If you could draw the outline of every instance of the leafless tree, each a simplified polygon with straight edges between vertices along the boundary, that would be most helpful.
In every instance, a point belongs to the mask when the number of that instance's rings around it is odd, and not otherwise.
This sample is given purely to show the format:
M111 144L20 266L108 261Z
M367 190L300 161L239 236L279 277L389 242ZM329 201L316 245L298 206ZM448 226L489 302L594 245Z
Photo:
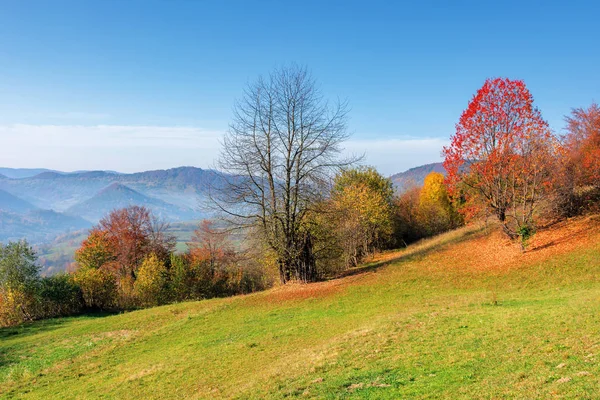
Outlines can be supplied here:
M266 78L262 77L246 88L242 97L235 104L233 121L223 141L223 147L218 166L223 173L225 184L217 190L212 191L212 199L219 209L239 226L257 228L266 244L275 252L282 284L294 279L306 282L316 278L315 260L311 235L307 215L314 210L314 205L328 194L332 176L342 168L356 162L356 157L346 158L341 157L341 145L349 136L346 129L348 103L338 101L333 105L325 100L315 81L304 67L293 65L277 69Z

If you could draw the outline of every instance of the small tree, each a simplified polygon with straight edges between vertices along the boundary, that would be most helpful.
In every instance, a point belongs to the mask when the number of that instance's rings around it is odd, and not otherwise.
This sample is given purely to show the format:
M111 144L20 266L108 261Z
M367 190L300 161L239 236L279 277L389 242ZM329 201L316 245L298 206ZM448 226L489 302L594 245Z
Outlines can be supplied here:
M369 167L346 170L336 177L332 194L333 213L337 222L335 226L343 251L346 267L355 266L368 254L385 247L393 237L393 187L391 181L385 178L374 169Z
M582 186L587 185L600 187L600 105L593 103L587 109L581 108L573 109L570 116L566 116L567 128L567 133L563 138L563 142L567 150L570 163L575 169L573 177L576 185Z
M554 185L555 203L555 210L559 216L570 217L592 208L600 203L600 107L594 102L590 107L573 109L570 115L565 118L567 123L566 133L562 138L562 145L560 151L559 167L555 172L557 178Z
M140 267L137 274L137 278L134 284L134 291L141 304L147 306L159 305L167 303L170 299L168 272L165 265L154 253L145 258Z
M427 236L426 229L421 225L420 200L421 187L413 186L398 196L394 200L394 220L396 243L405 245Z
M445 161L444 166L448 172L448 181L452 190L456 189L460 183L469 189L466 196L476 196L502 223L505 231L511 238L520 237L524 239L530 235L534 228L535 213L540 200L545 194L550 180L554 148L554 139L548 125L537 108L533 107L533 99L523 81L498 78L487 80L475 95L462 115L456 127L456 134L452 136L450 146L444 148Z
M98 269L116 261L117 257L115 249L107 231L97 228L93 228L90 232L87 238L82 243L79 249L76 250L74 259L80 267Z
M40 268L36 263L37 258L35 252L26 241L21 241L17 242L10 242L6 245L0 244L0 324L9 325L21 322L25 320L33 320L39 303L38 293L39 294L40 275L39 277Z
M168 262L169 256L176 244L175 237L167 233L168 225L156 218L148 208L137 206L129 206L129 207L113 211L99 222L98 226L93 229L90 240L97 235L99 244L95 247L102 256L98 258L105 262L102 266L106 269L113 267L118 275L123 278L127 278L134 281L137 269L148 255L154 254L163 261ZM106 249L108 254L102 253Z
M72 276L74 281L81 289L85 306L90 309L103 310L109 310L114 308L117 303L117 284L115 275L104 269L98 269L87 267L83 267L77 269Z
M428 235L436 234L455 227L460 223L460 218L455 209L444 182L445 179L442 173L432 172L426 176L423 187L420 192L419 199L419 216Z

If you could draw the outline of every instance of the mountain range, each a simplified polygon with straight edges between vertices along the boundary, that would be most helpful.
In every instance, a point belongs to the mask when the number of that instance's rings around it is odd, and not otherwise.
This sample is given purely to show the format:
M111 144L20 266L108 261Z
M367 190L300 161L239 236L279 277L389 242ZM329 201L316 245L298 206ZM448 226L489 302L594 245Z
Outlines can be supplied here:
M110 171L87 171L65 172L43 169L20 169L0 168L0 241L20 239L26 237L31 243L44 243L59 235L89 228L112 210L132 205L144 205L160 217L170 222L177 222L197 220L207 217L207 213L202 211L200 205L206 198L209 186L218 186L221 178L216 171L190 167L180 167L166 170L158 170L127 174ZM445 173L442 163L434 163L413 168L390 177L399 194L412 186L421 186L426 175L432 171Z
M83 170L81 171L65 172L53 170L42 168L6 168L0 167L0 177L15 179L19 179L32 177L40 174L46 172L52 172L62 174L73 174L85 172L89 172ZM120 172L113 171L103 171L118 174Z
M57 235L90 227L110 211L130 205L142 205L147 207L160 217L171 222L203 219L207 214L199 209L210 185L218 185L220 177L216 171L190 167L181 167L167 170L159 170L128 174L123 174L110 171L87 171L67 173L49 170L14 170L3 168L0 177L0 241L19 239L25 237L33 243L46 241ZM8 176L22 176L34 172L40 172L32 176L13 178Z

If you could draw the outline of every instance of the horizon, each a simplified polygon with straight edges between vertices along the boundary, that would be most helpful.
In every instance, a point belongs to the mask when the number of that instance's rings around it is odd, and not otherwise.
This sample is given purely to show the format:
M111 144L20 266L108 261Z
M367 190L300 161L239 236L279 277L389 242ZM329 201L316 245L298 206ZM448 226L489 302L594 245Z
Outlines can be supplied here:
M220 141L232 118L232 105L242 94L246 84L280 66L295 62L308 67L327 98L347 100L351 109L348 129L353 135L346 145L346 153L365 154L364 164L372 165L387 176L418 166L441 161L441 148L447 144L462 111L487 77L502 76L524 80L546 120L557 134L564 128L563 118L573 108L589 106L600 92L600 79L596 70L600 57L594 50L600 29L595 17L600 8L595 2L524 4L516 1L505 3L501 9L492 4L449 5L443 2L406 5L372 1L367 8L361 2L305 2L301 8L283 4L256 4L249 10L244 2L201 3L189 2L85 2L65 0L49 3L40 0L5 4L0 21L0 73L5 79L0 82L0 163L10 168L44 168L64 171L87 170L116 170L129 173L191 165L206 169L213 167L221 147ZM311 21L311 29L305 29L304 20Z
M125 175L148 172L159 171L164 171L176 169L189 168L200 169L204 171L219 171L213 168L208 168L189 165L183 165L171 167L155 169L143 170L128 172L113 170L101 170L97 169L89 170L75 170L71 171L59 170L42 167L27 167L23 168L19 167L7 167L0 164L0 171L4 169L28 171L39 170L44 170L44 172L51 172L65 174L72 174L96 172L101 172ZM435 164L441 164L442 160L438 162L428 163L413 166L406 169L386 176L389 177L407 172L414 169ZM0 172L0 176L3 175L1 171ZM18 180L22 178L14 178Z

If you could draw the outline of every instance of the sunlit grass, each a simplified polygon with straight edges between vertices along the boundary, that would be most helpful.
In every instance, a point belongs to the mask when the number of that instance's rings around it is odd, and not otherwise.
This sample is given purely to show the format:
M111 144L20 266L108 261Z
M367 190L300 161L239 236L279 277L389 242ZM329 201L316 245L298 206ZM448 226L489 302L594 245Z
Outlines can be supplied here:
M595 220L584 220L540 234L529 253L523 254L498 234L476 227L466 228L384 255L342 279L308 285L293 285L247 296L179 304L111 316L88 316L50 320L0 331L0 393L7 398L277 398L290 397L327 398L596 398L600 381L600 281L600 237Z

